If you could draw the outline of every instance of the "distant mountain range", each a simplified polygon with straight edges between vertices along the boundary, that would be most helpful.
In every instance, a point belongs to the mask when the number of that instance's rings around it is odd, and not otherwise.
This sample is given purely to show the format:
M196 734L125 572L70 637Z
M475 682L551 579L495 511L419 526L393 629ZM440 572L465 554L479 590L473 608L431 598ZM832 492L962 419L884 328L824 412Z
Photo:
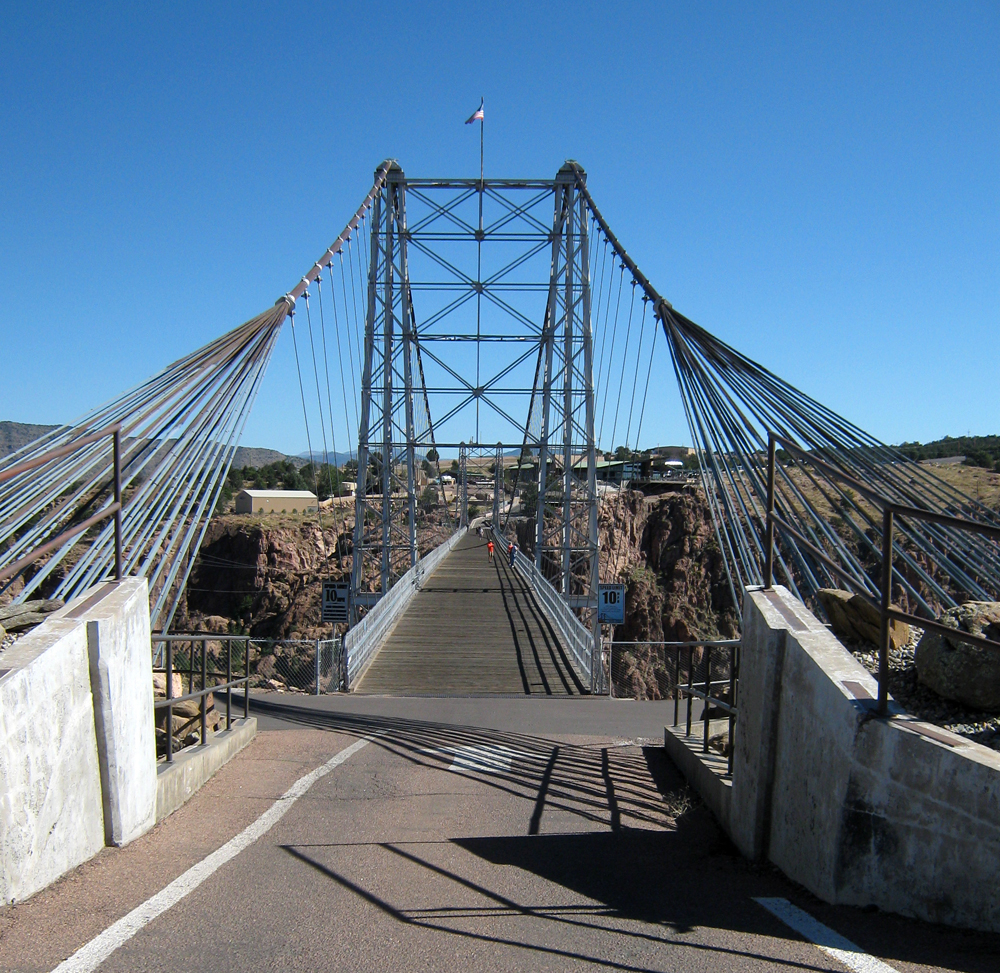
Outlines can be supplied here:
M59 428L55 425L46 425L14 422L8 421L0 421L0 456L8 455L33 441L51 430Z
M5 421L0 421L0 457L7 456L59 426ZM246 447L241 446L236 449L232 466L239 468L250 466L257 468L290 458L298 467L307 462L307 456L289 456L274 449ZM347 460L347 454L343 454L343 458L338 460L338 466Z
M236 449L232 465L235 468L251 467L258 468L290 458L296 461L296 457L288 457L279 451L273 449L246 447L241 446Z

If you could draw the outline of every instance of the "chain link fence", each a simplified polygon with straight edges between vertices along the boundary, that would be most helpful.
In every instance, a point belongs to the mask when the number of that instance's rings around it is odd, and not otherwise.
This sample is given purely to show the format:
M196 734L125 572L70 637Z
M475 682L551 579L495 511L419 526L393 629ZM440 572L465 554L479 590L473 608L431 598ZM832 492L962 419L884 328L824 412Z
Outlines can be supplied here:
M250 690L318 695L337 692L342 688L342 639L338 637L330 640L296 640L250 639Z
M245 636L222 636L207 634L153 635L153 683L157 754L170 762L174 753L186 747L208 742L208 734L231 726L233 706L237 706L247 715L249 700L244 692L273 692L317 695L338 692L343 686L342 639L316 640L290 640L256 639Z

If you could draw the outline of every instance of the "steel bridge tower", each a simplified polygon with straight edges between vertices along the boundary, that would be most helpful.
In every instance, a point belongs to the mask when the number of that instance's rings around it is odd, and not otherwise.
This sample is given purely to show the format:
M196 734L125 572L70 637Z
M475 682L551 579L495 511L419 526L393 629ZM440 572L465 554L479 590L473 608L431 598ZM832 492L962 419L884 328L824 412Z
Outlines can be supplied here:
M405 176L401 168L393 162L380 191L372 202L370 258L365 329L352 570L352 603L355 608L374 604L417 561L414 390L413 372L414 352L406 246Z
M467 409L476 434L436 445L459 450L459 524L468 524L468 466L471 455L495 455L493 520L499 524L518 509L505 505L503 457L505 445L528 457L538 506L533 534L535 563L571 606L587 614L597 637L598 548L592 330L587 199L581 189L587 177L577 165L566 163L553 180L409 179L394 162L372 204L355 513L352 595L355 609L376 603L417 560L418 451L432 445L431 397L442 406L435 420L446 428ZM481 413L500 417L508 432L488 445L479 441ZM432 292L437 285L448 295L443 307L414 308L413 291ZM445 357L445 350L471 345L475 353L468 372ZM465 270L456 255L463 246L477 257ZM423 268L411 282L411 251L421 259ZM429 281L428 266L448 279ZM535 299L532 311L516 303ZM408 222L408 201L418 208ZM435 378L425 380L425 360ZM520 394L520 407L507 405Z

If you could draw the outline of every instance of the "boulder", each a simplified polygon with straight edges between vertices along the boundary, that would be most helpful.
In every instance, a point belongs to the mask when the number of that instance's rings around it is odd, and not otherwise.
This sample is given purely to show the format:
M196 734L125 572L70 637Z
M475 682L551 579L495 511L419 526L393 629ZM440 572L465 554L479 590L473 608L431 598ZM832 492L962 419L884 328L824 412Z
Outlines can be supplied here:
M977 646L943 634L927 631L916 648L915 659L919 681L943 697L979 710L1000 713L1000 650ZM945 612L940 619L946 626L1000 642L1000 602L970 602Z
M154 698L162 699L166 698L166 672L153 672L153 684ZM177 697L183 695L182 678L180 673L174 672L171 680L172 688L171 697Z
M835 634L849 640L869 642L877 646L880 642L881 620L880 610L860 595L842 589L820 589L817 594ZM905 623L889 619L890 647L897 649L906 644L910 637L910 626Z
M37 599L21 603L4 605L0 609L0 622L3 622L8 630L12 630L12 626L7 621L28 614L37 615L42 619L48 614L64 606L64 602L60 599Z
M16 632L31 628L43 622L48 616L41 612L26 611L15 615L4 618L2 623L8 632Z

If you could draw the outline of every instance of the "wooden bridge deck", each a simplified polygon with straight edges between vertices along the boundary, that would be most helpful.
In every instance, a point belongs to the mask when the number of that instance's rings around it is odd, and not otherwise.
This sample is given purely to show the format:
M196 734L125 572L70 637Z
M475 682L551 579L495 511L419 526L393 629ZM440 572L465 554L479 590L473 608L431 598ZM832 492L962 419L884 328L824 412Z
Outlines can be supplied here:
M455 695L522 694L577 695L585 690L569 661L569 655L524 579L509 567L504 552L498 551L493 564L488 561L486 541L469 532L443 561L414 598L355 690L362 694L411 695Z

